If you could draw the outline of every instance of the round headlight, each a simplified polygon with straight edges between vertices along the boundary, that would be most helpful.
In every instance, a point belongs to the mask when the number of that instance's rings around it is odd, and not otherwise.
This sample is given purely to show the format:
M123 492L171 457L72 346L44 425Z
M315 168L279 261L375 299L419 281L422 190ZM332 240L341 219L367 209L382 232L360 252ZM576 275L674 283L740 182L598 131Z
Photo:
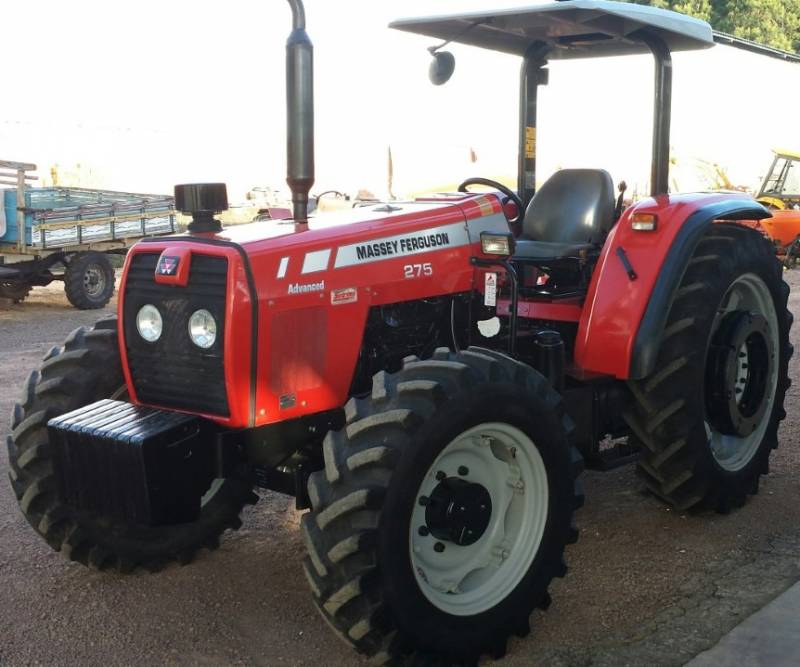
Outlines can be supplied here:
M203 308L194 312L191 316L189 322L189 335L193 343L199 347L204 349L208 349L215 343L217 335L217 325L215 320L211 313Z
M136 323L137 329L142 338L148 342L156 342L160 337L163 330L163 321L159 310L154 306L150 304L146 304L139 309L136 318Z

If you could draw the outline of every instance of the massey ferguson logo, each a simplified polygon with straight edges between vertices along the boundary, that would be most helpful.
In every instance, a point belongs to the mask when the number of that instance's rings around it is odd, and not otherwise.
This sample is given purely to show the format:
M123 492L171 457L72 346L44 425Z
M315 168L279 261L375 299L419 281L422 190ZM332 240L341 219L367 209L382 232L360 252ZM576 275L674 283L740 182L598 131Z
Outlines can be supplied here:
M471 242L467 225L463 221L439 226L351 244L339 246L333 268L340 268L445 250L466 246ZM484 224L476 232L484 231ZM508 225L503 217L503 224Z
M157 269L158 274L161 275L171 276L176 275L178 268L180 258L175 256L162 256L159 261Z
M426 250L450 245L450 239L448 233L437 233L432 234L404 237L356 246L356 255L359 260L389 256L410 254Z

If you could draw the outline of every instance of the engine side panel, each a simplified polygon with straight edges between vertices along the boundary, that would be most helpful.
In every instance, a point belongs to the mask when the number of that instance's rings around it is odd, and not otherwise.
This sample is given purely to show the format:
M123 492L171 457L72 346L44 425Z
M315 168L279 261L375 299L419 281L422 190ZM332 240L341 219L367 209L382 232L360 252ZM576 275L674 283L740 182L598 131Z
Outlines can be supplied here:
M663 323L659 326L659 316L665 316L671 302L673 292L680 280L696 244L705 229L716 220L768 217L768 213L747 195L735 193L660 196L642 201L627 210L608 237L593 275L579 324L575 350L575 363L585 372L611 375L620 379L645 376L651 368L663 329ZM634 231L630 219L638 212L657 215L657 229L653 231ZM619 252L625 256L636 274L636 279L631 280Z
M477 205L474 198L459 205L439 207L416 215L413 208L366 230L359 225L339 230L335 236L297 247L263 250L247 247L259 295L259 318L262 341L258 351L256 424L273 423L342 406L346 402L361 350L367 317L371 307L423 299L473 290L474 271L469 259L476 254L481 230L508 230L500 205L495 197L482 197Z

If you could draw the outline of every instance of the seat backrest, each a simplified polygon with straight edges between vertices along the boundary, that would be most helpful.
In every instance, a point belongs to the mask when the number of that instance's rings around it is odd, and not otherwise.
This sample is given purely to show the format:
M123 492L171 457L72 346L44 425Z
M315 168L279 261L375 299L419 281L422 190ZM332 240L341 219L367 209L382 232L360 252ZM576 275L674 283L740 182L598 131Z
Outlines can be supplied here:
M615 223L615 199L612 179L607 171L596 169L563 169L553 174L537 191L527 207L523 223L522 238L541 242L601 244Z

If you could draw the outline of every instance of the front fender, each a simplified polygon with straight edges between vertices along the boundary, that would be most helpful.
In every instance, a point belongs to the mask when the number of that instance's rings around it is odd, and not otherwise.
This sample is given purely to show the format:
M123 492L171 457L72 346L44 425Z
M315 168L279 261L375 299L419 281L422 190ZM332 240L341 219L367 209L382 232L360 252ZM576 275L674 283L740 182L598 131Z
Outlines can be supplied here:
M592 278L579 325L575 351L575 364L585 372L611 375L621 379L641 379L653 372L670 305L697 244L713 222L719 220L759 220L770 217L769 212L749 196L736 193L665 195L642 201L626 211L607 239ZM657 230L646 232L632 230L630 219L634 213L649 213L658 216ZM619 256L620 248L637 274L632 281Z

